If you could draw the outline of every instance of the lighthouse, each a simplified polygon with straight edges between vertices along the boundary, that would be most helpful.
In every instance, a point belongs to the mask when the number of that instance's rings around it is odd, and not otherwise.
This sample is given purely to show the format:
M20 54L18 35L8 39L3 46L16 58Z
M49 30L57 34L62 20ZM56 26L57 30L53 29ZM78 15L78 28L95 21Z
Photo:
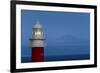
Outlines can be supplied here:
M37 20L35 25L33 26L32 30L32 34L30 39L31 45L31 47L32 51L31 49L32 53L32 57L31 58L32 62L43 62L44 60L44 34L42 29L42 25L40 24L38 20Z

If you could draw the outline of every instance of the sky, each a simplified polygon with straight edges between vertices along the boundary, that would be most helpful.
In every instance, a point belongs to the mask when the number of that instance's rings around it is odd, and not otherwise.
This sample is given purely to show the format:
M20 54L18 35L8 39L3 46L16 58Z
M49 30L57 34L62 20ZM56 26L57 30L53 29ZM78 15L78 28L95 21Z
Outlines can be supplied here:
M32 33L32 28L36 23L37 19L38 19L43 28L44 33L46 41L45 39L45 42L44 55L47 56L51 56L68 55L77 55L86 54L90 54L90 14L88 13L71 12L61 12L47 11L43 11L27 10L21 10L21 40L22 38L21 45L21 56L24 57L31 57L31 48L29 38L31 37Z

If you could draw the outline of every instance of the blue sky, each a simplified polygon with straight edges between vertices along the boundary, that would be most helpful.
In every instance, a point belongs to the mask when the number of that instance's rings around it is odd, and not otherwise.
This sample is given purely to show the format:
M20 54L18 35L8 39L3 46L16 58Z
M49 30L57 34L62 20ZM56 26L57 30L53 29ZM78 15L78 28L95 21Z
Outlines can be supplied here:
M21 22L22 30L21 32L22 36L21 49L21 53L22 57L27 57L25 56L30 57L31 55L31 50L29 38L31 37L32 29L32 28L35 24L37 19L39 20L41 25L43 26L43 30L45 34L45 47L44 52L45 56L51 56L68 55L74 55L85 54L89 54L90 48L90 39L89 41L90 37L90 14L88 13L83 13L67 12L60 12L44 11L27 10L21 10Z

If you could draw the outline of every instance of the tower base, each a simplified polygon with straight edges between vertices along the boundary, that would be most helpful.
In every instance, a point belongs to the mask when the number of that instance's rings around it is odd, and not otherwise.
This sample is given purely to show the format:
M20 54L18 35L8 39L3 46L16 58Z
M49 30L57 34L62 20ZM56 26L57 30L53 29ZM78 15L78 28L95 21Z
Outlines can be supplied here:
M32 62L43 62L44 60L44 48L42 47L33 47L32 50Z

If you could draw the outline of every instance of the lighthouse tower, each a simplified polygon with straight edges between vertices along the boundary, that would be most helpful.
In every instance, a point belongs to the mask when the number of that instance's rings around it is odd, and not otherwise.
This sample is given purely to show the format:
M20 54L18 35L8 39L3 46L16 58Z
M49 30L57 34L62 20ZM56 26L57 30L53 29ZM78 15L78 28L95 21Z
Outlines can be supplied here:
M42 27L39 22L38 19L36 23L33 27L32 30L32 35L30 39L31 43L32 53L32 62L40 62L44 61L44 36L43 32Z

